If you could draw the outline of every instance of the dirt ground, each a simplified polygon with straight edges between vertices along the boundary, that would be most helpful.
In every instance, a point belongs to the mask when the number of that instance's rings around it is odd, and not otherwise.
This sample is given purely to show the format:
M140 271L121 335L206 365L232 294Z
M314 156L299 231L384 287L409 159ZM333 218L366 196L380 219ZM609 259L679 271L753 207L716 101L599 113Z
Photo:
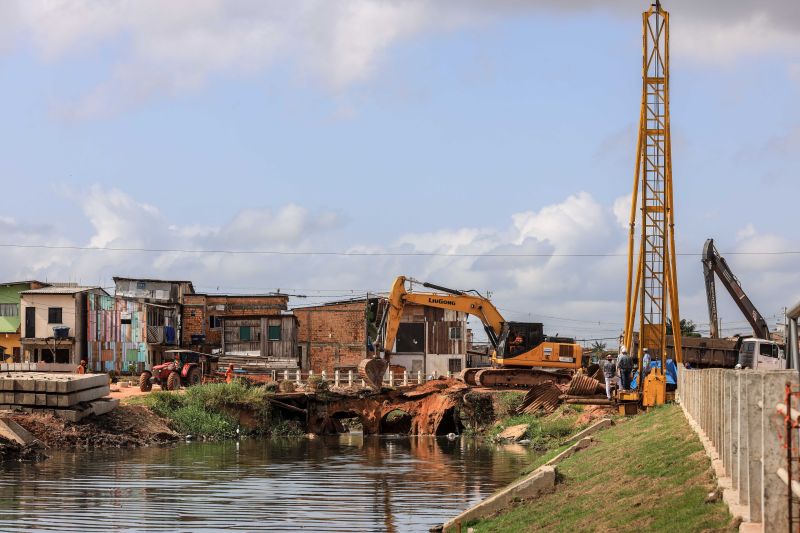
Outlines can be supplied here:
M16 422L29 431L46 446L53 449L77 449L135 447L166 443L177 440L178 435L169 428L166 422L143 406L121 405L114 410L102 416L90 417L76 423L67 422L48 414L19 414L12 417Z
M126 399L147 394L147 392L142 392L137 385L124 386L119 382L111 385L111 392L109 396L112 398L117 399L124 403ZM160 385L154 385L152 390L161 390Z

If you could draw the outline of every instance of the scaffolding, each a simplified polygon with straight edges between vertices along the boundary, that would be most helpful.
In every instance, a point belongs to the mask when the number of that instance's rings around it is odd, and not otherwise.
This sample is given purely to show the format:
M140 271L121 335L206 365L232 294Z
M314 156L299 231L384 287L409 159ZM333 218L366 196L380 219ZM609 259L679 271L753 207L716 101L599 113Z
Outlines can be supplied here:
M653 361L661 361L661 368L665 369L667 352L667 323L670 318L674 328L674 350L676 362L681 362L681 354L675 249L669 102L669 14L657 2L643 13L642 95L630 219L625 328L623 336L625 346L634 347L634 331L638 316L639 336L636 356L641 370L643 350L647 347ZM637 227L639 231L639 253L633 253ZM641 391L642 380L640 375L638 382Z

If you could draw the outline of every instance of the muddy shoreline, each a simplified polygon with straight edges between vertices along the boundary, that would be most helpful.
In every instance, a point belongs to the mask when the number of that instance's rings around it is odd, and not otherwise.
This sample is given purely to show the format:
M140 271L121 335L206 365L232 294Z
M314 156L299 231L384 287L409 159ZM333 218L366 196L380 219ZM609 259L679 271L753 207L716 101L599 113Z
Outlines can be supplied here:
M104 415L87 418L79 422L67 422L49 414L21 413L8 416L14 421L32 434L39 442L24 446L2 439L0 443L0 460L29 460L34 461L46 458L48 450L77 450L139 447L168 444L177 441L181 436L169 427L168 422L145 407L133 405L122 405L113 411Z

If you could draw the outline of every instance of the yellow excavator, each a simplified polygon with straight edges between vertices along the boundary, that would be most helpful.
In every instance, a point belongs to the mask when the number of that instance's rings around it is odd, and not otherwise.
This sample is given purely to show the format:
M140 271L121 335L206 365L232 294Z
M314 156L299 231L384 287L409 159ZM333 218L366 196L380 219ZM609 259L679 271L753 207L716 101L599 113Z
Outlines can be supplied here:
M359 375L375 389L379 389L388 366L405 305L411 304L463 312L478 318L482 323L492 346L491 367L465 369L459 377L469 385L489 387L527 387L547 381L569 381L574 370L581 367L582 347L569 338L549 337L544 335L542 323L508 322L489 299L474 291L460 291L400 276L395 280L388 298L388 307L378 328L379 334L372 357L362 360L359 365ZM413 292L413 284L418 284L438 292Z

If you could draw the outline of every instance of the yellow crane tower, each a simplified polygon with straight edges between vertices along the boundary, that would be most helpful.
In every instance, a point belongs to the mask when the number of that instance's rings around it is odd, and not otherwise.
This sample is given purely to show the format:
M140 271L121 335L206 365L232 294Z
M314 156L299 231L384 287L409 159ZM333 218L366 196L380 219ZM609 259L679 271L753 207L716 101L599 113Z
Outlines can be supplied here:
M676 363L681 361L679 313L675 251L669 100L669 15L657 0L643 15L642 95L630 219L624 345L630 348L632 357L637 357L639 362L638 390L620 396L621 401L640 401L646 406L664 403L666 394L665 368L666 364L667 316L672 320ZM653 369L645 380L642 371L642 354L647 347L653 361L661 361L660 370ZM634 254L634 243L637 227L639 231L639 252ZM639 342L633 338L638 316Z

